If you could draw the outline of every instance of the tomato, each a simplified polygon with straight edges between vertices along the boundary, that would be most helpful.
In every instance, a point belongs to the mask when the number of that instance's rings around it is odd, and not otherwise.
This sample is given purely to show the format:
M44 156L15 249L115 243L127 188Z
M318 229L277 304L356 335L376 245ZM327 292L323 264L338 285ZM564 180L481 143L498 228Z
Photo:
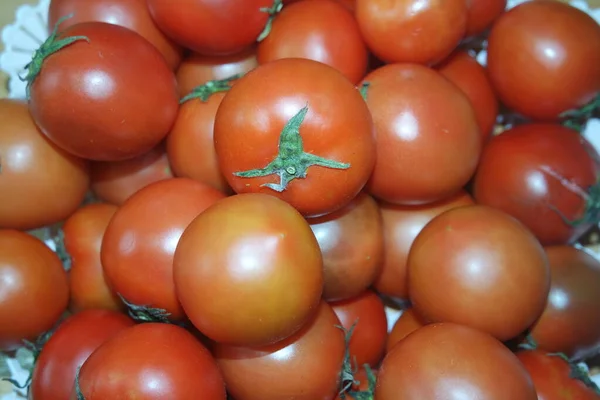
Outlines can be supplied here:
M71 400L79 399L78 390L88 400L102 400L127 397L149 399L196 399L200 393L203 400L225 400L226 396L223 378L215 361L208 350L191 334L184 329L175 325L158 323L147 323L134 326L125 330L100 346L85 362L80 371L78 388L76 383L71 395Z
M272 196L261 194L246 194L229 197L218 202L194 219L184 232L177 246L173 266L176 292L185 312L195 327L208 337L217 342L243 346L267 344L282 340L296 332L305 324L318 308L323 286L323 272L321 255L318 244L308 224L297 211L286 203Z
M259 347L240 347L217 344L214 350L215 357L222 372L229 392L237 400L277 400L290 397L296 400L331 400L339 389L339 379L345 348L343 331L336 327L340 322L329 305L322 301L316 313L299 332L278 343Z
M99 309L120 310L124 307L117 295L109 288L102 268L100 252L103 237L110 220L117 210L117 206L106 204L99 203L87 205L77 210L67 219L62 227L64 246L71 260L71 267L69 273L70 301L70 310L76 312L87 309Z
M89 186L88 163L68 154L54 145L43 136L32 121L25 103L17 100L0 99L0 177L0 227L23 230L35 229L61 221L73 212L83 200ZM43 198L43 207L39 204Z
M241 2L233 0L222 0L217 2L210 0L181 0L175 8L171 0L146 0L152 16L161 30L181 45L198 53L208 55L224 55L236 53L254 44L266 25L270 14L264 9L270 9L273 5L273 0L245 0Z
M60 147L79 157L100 161L113 161L136 157L148 151L159 143L168 132L176 116L178 105L176 82L174 75L159 52L138 34L124 27L101 22L88 22L75 25L61 32L57 38L50 37L42 47L64 45L70 40L79 39L45 58L43 52L36 53L28 72L29 109L34 120L44 134Z
M407 62L431 65L443 60L456 48L466 32L467 20L467 0L401 0L397 1L381 0L356 0L355 9L355 14L364 39L372 52L379 58L388 63L398 63Z
M51 0L48 14L48 26L50 30L54 27L60 18L72 14L71 18L67 19L61 27L63 29L82 22L90 22L94 21L110 23L128 28L138 33L155 46L163 55L169 66L174 70L179 64L182 57L182 48L166 37L158 28L151 17L145 0L87 0L83 2L78 0Z
M531 233L515 219L500 211L484 206L465 206L446 211L436 217L424 227L415 240L410 251L408 261L408 284L410 300L417 313L428 322L450 322L463 324L484 331L503 341L513 338L527 329L543 312L550 286L550 275L547 258L543 248Z
M344 5L347 9L353 12L354 12L355 6L355 0L334 0L340 4ZM285 5L300 1L303 1L301 0L283 0L283 4Z
M32 398L38 400L50 400L69 399L77 371L88 357L102 344L124 330L134 325L133 320L118 312L103 310L86 310L70 317L61 324L44 346L35 364L30 391Z
M375 149L371 115L357 88L334 68L315 61L303 59L281 59L260 66L236 82L224 98L217 112L214 129L215 146L220 168L231 187L238 193L258 192L274 195L288 202L308 217L320 216L340 209L351 201L360 191L370 176L375 160Z
M418 206L403 206L386 203L381 203L380 208L383 222L384 254L381 271L374 284L375 289L380 293L395 298L408 299L408 291L406 271L408 254L415 238L427 223L443 212L457 207L475 204L468 192L462 191L449 198L434 203Z
M574 359L581 360L597 354L600 349L600 316L598 312L600 308L600 262L582 250L567 246L553 246L546 249L550 265L551 279L551 287L546 306L543 314L532 328L530 334L540 348L552 352L561 352Z
M351 12L336 0L306 0L285 7L277 16L274 21L269 35L259 43L257 55L260 64L283 58L305 58L321 62L335 68L344 74L352 83L358 83L366 73L368 58L367 50L356 21Z
M122 296L130 303L166 310L174 321L184 320L185 316L176 296L173 280L173 258L179 239L190 222L212 204L225 196L221 193L199 182L185 178L173 178L154 183L137 192L120 207L110 221L104 235L101 247L101 259L104 272L111 288Z
M417 330L396 345L386 356L379 370L375 398L381 400L448 399L525 400L537 400L537 396L530 378L514 354L501 343L489 335L468 327L449 323L440 323L426 326Z
M559 1L549 0L538 0L521 4L501 15L492 28L488 40L487 64L490 78L502 102L513 110L536 120L556 120L561 113L581 107L592 100L600 91L600 26L592 17L574 7Z
M413 332L426 325L422 318L415 311L412 307L404 310L394 325L387 339L386 346L386 353L390 352L393 347Z
M308 219L308 221L318 242L323 256L324 278L323 298L330 301L346 299L357 296L366 290L374 281L379 272L383 254L383 234L381 217L377 203L365 193L360 193L350 204L338 211L319 218Z
M491 26L494 21L504 12L507 4L507 0L471 0L467 2L467 10L468 8L467 19L466 36L471 36L478 35L482 33Z
M415 64L390 64L371 72L363 81L368 84L366 100L374 120L377 151L377 160L368 187L369 193L390 203L411 205L435 202L454 195L468 182L476 168L481 150L481 137L473 109L467 97L453 84L436 71L427 67Z
M53 327L67 307L69 295L67 277L60 260L56 254L37 238L28 234L15 230L1 229L0 234L0 322L0 351L11 351L23 345L22 340L33 341L40 335Z
M597 183L600 179L600 163L595 160L598 156L586 140L576 132L559 125L547 124L523 124L515 127L493 138L485 148L474 180L473 191L476 201L502 210L517 218L529 228L544 245L565 244L574 241L598 220L597 209Z

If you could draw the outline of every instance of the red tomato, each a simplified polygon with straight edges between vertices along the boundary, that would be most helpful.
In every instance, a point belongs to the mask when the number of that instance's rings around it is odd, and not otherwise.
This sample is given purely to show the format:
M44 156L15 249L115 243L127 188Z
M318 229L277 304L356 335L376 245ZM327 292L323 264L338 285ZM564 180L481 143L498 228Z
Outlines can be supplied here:
M550 276L547 257L541 245L525 227L512 217L494 209L482 206L465 206L447 211L437 216L423 228L413 243L408 260L408 283L410 299L417 313L428 322L450 322L463 324L484 331L503 341L516 337L534 323L544 309L550 286Z
M323 286L323 271L321 254L316 240L308 224L297 211L286 203L272 196L260 194L246 194L234 196L221 200L198 216L185 230L177 247L174 260L174 277L177 294L186 313L195 327L212 340L222 343L245 346L272 343L283 339L298 331L314 313L318 306Z
M70 215L82 203L89 186L88 163L69 154L58 148L40 133L30 116L26 103L14 100L0 99L0 188L0 228L7 228L23 230L35 229L61 221ZM42 198L43 205L39 203Z
M199 182L185 178L175 178L157 182L142 189L129 198L117 211L106 229L101 248L101 260L106 277L112 289L131 303L166 310L172 320L181 320L185 318L183 311L176 296L173 280L173 258L177 244L183 232L192 220L216 201L224 197L222 193Z
M159 143L168 132L176 116L178 106L176 84L174 75L159 52L151 44L136 33L120 26L99 22L89 22L75 25L63 31L52 43L57 44L65 40L79 39L44 59L37 53L30 67L28 76L30 93L29 108L34 120L44 134L60 147L75 155L92 160L113 161L136 157L148 151Z
M383 234L381 217L377 203L365 193L360 193L350 204L338 211L319 218L314 218L308 220L318 242L323 256L324 278L323 299L330 301L346 299L357 296L366 290L374 281L379 272L383 254Z
M76 383L71 395L71 400L79 399L78 392L87 400L119 399L126 395L131 398L152 400L167 399L197 399L200 393L203 400L225 400L226 396L223 378L215 361L208 350L191 334L184 329L175 325L158 323L147 323L134 326L125 330L100 346L85 362L80 371L78 388Z
M215 145L220 167L229 184L238 193L259 192L276 196L288 202L307 217L319 216L338 210L350 202L360 191L370 176L375 160L375 150L371 115L357 88L334 68L315 61L303 59L282 59L262 65L236 82L224 98L217 112L214 129Z
M468 11L467 18L466 36L472 36L482 34L504 11L507 4L507 0L471 0L467 2L467 7Z
M318 61L331 66L344 74L352 83L358 83L366 74L368 58L367 50L356 21L351 12L336 0L306 0L285 7L277 16L274 21L269 35L259 43L257 56L260 64L283 58L304 58Z
M23 345L23 340L33 341L40 335L53 327L67 307L69 295L67 277L60 260L56 254L37 238L28 234L14 230L1 229L0 234L0 322L0 351L11 351Z
M86 310L70 317L61 324L44 346L36 362L32 376L31 393L32 399L41 400L69 400L77 370L92 353L102 344L124 330L134 325L134 321L120 313L104 310Z
M520 400L537 400L537 396L530 378L514 354L500 342L485 333L464 326L447 323L429 325L419 329L397 344L386 356L379 370L375 398L379 400L453 399Z
M600 27L595 20L584 12L563 2L551 0L537 0L523 3L501 15L494 25L489 35L487 62L491 80L502 102L507 106L528 117L539 120L556 120L561 113L581 107L596 97L600 91Z
M355 14L364 39L372 52L380 59L389 63L411 62L431 65L443 60L456 48L466 32L467 20L467 0L400 0L396 1L382 0L356 0Z
M390 352L393 347L413 332L426 325L421 316L418 316L413 308L406 308L402 313L394 325L387 339L386 346L386 353Z
M354 12L355 6L355 0L334 0L337 2L343 5L349 10L353 12ZM285 5L297 2L300 1L304 1L302 0L283 0L283 4Z
M481 149L481 137L473 109L467 97L453 84L436 71L427 67L415 64L392 64L380 68L368 74L364 81L369 84L366 95L367 103L374 120L377 151L377 160L368 187L371 194L383 200L398 204L424 204L444 199L457 193L470 179L476 168Z
M559 125L545 124L527 124L517 126L493 138L484 149L473 186L474 197L478 203L495 207L516 217L530 229L544 245L563 244L574 241L598 220L597 189L600 176L600 163L595 161L598 155L584 138L576 132Z
M297 400L331 400L339 389L339 379L345 348L343 331L336 327L340 322L329 305L322 301L316 314L299 332L281 342L261 347L239 347L217 344L214 349L214 353L225 380L229 393L237 400L279 400L285 398Z

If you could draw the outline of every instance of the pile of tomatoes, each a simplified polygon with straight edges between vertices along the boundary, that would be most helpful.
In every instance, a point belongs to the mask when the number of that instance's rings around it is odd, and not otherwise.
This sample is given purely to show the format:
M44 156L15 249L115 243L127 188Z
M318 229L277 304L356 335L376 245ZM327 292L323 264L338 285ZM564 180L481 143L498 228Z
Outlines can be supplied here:
M10 355L26 345L36 357L26 389L33 400L167 399L172 400L332 400L336 399L417 400L519 400L600 399L600 392L580 362L592 362L600 350L600 263L577 243L600 219L600 155L581 133L589 119L597 116L600 100L600 25L586 13L556 0L532 0L505 11L506 0L301 0L297 1L265 0L51 0L48 38L26 66L27 100L0 100L0 351ZM403 310L398 321L387 321L386 306ZM487 51L486 67L473 56L481 48Z

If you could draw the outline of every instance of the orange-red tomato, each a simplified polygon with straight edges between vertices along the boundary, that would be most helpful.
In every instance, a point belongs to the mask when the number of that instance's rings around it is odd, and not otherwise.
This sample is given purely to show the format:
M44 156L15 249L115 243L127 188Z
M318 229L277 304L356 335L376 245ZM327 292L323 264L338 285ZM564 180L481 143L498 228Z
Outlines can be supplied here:
M468 11L467 18L466 36L472 36L477 35L485 31L504 11L507 4L507 0L469 0L467 3L467 7Z
M394 325L388 336L386 344L386 353L391 351L394 346L410 334L420 328L426 325L422 318L418 316L413 307L404 310Z

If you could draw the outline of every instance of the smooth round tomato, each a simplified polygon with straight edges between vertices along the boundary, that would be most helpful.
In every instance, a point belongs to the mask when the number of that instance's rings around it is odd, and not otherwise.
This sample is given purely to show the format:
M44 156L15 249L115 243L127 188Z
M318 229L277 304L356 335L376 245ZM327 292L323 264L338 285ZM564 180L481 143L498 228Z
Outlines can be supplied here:
M213 1L209 0L180 0L175 7L172 0L146 0L151 14L159 28L167 35L181 45L198 53L209 55L222 55L233 54L253 45L267 24L269 13L264 9L270 9L273 5L273 0L246 0L242 1L230 0Z
M462 189L459 193L447 199L434 203L418 206L403 206L386 203L380 203L380 211L382 216L384 245L384 255L381 269L373 287L381 294L399 299L408 299L407 268L407 260L410 249L416 237L426 224L438 215L453 208L474 204L473 198Z
M0 229L0 322L0 351L12 351L23 345L23 340L35 341L38 336L52 328L54 324L58 321L68 304L69 294L67 275L58 256L41 241L35 237L19 231L6 229Z
M103 400L122 397L125 393L130 397L151 400L168 399L197 399L200 393L203 400L225 400L226 396L223 378L215 361L211 354L191 333L176 325L157 323L145 323L128 328L104 343L84 362L70 399L75 400L79 399L78 392L87 400Z
M237 81L224 98L217 112L214 129L215 146L220 168L231 187L238 193L264 193L279 197L292 205L306 217L315 217L338 210L350 202L361 190L370 176L375 160L375 148L371 115L357 88L334 68L312 60L302 59L281 59L260 66Z
M367 186L370 193L380 199L391 203L411 205L429 203L447 198L455 194L469 181L477 166L482 142L474 111L466 95L437 71L417 64L389 64L372 72L363 80L367 86L366 101L374 120L377 151L375 168Z
M381 217L377 203L365 193L360 193L350 204L338 211L322 217L309 219L308 221L319 244L323 258L324 276L325 282L323 290L323 299L330 301L346 299L357 296L366 290L374 281L379 272L384 250L382 223Z
M375 398L379 400L450 399L523 400L537 400L536 392L529 376L514 354L500 342L487 334L468 327L449 323L427 325L417 330L396 345L386 356L379 370Z
M124 330L134 325L134 321L123 314L117 312L105 310L86 310L71 316L62 323L45 344L36 362L32 377L32 382L30 387L32 399L41 400L50 400L69 399L77 371L88 357L102 344Z
M290 397L296 400L329 400L334 398L339 388L339 378L345 351L344 332L336 326L340 322L329 305L322 301L315 314L300 331L284 340L270 345L258 347L239 347L220 344L216 344L213 352L224 377L229 393L237 400L277 400Z
M178 106L177 89L174 75L157 49L138 34L126 28L102 22L87 22L74 25L61 32L56 39L55 44L70 38L82 37L44 59L35 58L29 69L30 74L38 72L30 83L29 109L34 120L44 134L60 147L73 154L83 158L100 161L113 161L136 157L152 149L166 136L176 116ZM36 71L38 62L42 66Z
M403 310L398 320L397 320L388 336L386 343L386 353L388 353L394 346L413 332L427 324L422 319L415 311L412 307Z
M98 203L86 205L74 212L65 222L62 228L64 247L70 257L71 265L69 272L70 302L70 310L76 312L87 309L98 309L121 310L123 306L122 302L116 294L112 291L108 285L102 268L100 251L103 237L109 222L117 210L117 206L109 204Z
M469 37L470 36L478 35L482 33L491 26L494 21L503 13L507 5L507 0L471 0L467 2L467 23L465 36Z
M550 275L547 258L543 248L533 235L515 219L500 211L484 206L466 206L449 210L437 216L424 227L415 240L410 251L408 261L408 279L409 297L416 312L428 322L450 322L462 324L484 331L503 341L516 337L530 327L543 312L550 287Z
M51 0L48 14L48 27L51 31L60 18L71 15L59 28L64 29L77 23L97 21L123 26L136 32L145 38L161 52L170 67L174 70L179 64L182 57L182 48L164 35L158 28L152 19L145 0L88 0L84 1L74 0Z
M566 3L552 0L537 0L523 3L502 14L494 24L489 35L487 53L487 62L490 79L501 101L511 109L536 120L556 120L562 112L582 107L596 97L600 91L600 27L595 20L584 12Z
M397 1L381 0L356 0L355 9L356 18L364 39L372 52L379 58L388 63L401 63L405 62L431 65L443 60L456 48L466 32L467 20L467 0L401 0Z
M355 0L334 0L340 4L344 5L347 9L353 12L354 12L355 6ZM306 1L304 0L283 0L283 4L285 5L293 3L300 1Z
M71 214L83 200L89 186L88 163L65 152L57 147L41 134L30 117L26 103L16 100L0 99L0 188L0 228L27 230L39 228L59 222ZM43 204L39 203L43 198Z
M217 342L235 345L262 345L282 340L296 332L308 321L318 308L323 286L323 271L321 255L318 244L308 224L296 210L288 204L272 196L261 194L246 194L232 196L218 202L194 219L185 230L177 246L173 266L176 292L185 312L195 327L208 337Z
M598 184L600 177L600 162L595 161L599 156L584 138L576 132L559 125L547 124L524 124L515 127L491 139L483 152L474 181L473 188L474 197L478 203L494 207L510 214L518 219L530 229L544 245L566 244L574 241L598 220L597 210Z
M285 7L273 22L269 35L259 43L257 53L259 63L264 64L281 58L305 58L321 62L331 66L343 73L351 82L358 83L366 74L368 58L368 52L355 19L351 12L336 0L305 0Z

